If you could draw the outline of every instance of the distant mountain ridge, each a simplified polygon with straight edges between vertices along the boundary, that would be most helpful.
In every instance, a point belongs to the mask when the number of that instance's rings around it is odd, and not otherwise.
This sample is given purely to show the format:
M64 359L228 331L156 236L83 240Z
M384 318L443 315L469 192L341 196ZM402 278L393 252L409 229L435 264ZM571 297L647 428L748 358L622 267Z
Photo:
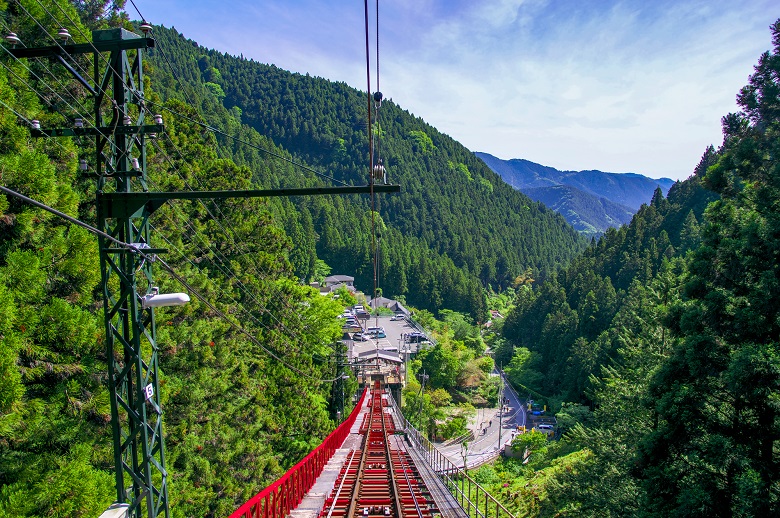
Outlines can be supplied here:
M645 203L649 203L657 186L666 195L675 181L668 178L654 179L635 173L612 173L595 170L573 171L563 171L522 159L503 160L487 153L475 152L476 156L481 159L509 185L563 215L574 228L585 234L600 234L610 227L616 227L629 222L636 211Z
M542 187L523 189L522 192L535 201L541 202L549 208L561 214L578 232L588 235L595 235L603 233L610 227L617 227L630 222L635 212L629 207L612 202L603 197L594 196L574 187L567 185L556 185L549 187Z

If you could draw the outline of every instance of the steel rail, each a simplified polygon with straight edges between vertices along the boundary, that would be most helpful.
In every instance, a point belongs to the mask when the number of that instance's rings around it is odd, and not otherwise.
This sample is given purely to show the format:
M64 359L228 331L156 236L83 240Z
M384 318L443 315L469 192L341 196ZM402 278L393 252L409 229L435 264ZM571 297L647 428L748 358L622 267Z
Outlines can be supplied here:
M358 473L356 478L351 500L346 514L346 518L352 518L355 514L355 510L360 496L360 492L364 475L366 460L370 443L370 434L371 426L374 416L374 410L375 398L372 390L371 392L371 407L368 413L368 426L364 437L360 461L358 468Z
M381 392L380 395L379 401L380 407L380 414L382 425L382 431L385 441L385 456L387 460L386 465L389 473L391 484L389 488L392 493L391 497L395 504L398 518L402 518L404 516L403 509L403 505L400 499L400 493L395 475L395 471L392 464L392 458L389 440L387 430L387 426L384 409L382 403ZM388 417L393 418L388 413ZM414 499L414 494L412 490L412 495ZM420 518L422 518L422 514L420 514ZM419 505L418 507L418 514L419 512Z
M346 480L353 461L357 453L357 450L352 450L350 457L346 464L346 468L344 468L344 475L334 496L327 515L327 518L331 518L333 511L335 508L339 497Z
M399 455L399 457L404 474L404 477L408 487L416 510L419 518L423 518L423 514L418 501L417 496L413 487L412 486L408 471L411 471L410 467L411 465L405 457L404 455Z

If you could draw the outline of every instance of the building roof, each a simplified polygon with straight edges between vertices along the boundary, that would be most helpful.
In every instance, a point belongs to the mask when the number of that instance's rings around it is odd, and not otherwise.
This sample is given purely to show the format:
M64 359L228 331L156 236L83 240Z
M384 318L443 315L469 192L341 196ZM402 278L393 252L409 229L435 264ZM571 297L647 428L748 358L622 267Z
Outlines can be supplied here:
M387 351L382 350L376 351L369 351L359 354L359 359L362 361L370 360L374 360L378 358L392 363L403 363L398 353Z
M332 275L324 279L324 284L343 283L353 283L355 278L347 275Z
M384 297L377 297L368 301L368 305L373 308L380 307L385 307L394 311L398 313L402 313L408 316L410 314L408 310L399 302L395 300Z

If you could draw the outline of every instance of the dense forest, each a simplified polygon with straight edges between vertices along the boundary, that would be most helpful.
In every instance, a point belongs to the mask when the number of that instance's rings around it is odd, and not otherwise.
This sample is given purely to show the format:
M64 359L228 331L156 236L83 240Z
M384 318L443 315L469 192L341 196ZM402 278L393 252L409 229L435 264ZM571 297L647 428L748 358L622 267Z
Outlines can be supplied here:
M174 516L225 516L303 457L333 429L331 383L320 383L336 375L333 345L342 335L334 317L343 307L300 282L294 271L292 241L267 203L257 200L168 204L153 214L153 245L170 250L164 259L204 297L178 309L161 309L156 312L170 503ZM87 231L8 195L0 195L0 516L98 517L115 499L110 408L97 239ZM95 180L80 173L79 160L94 158L94 140L85 138L30 138L30 121L37 118L43 127L68 127L76 116L89 120L92 103L83 86L62 68L46 59L14 59L7 55L0 63L0 174L3 185L90 224L95 225ZM245 189L254 186L251 171L217 154L216 138L187 119L166 117L165 133L148 148L149 185L153 189ZM2 3L4 30L12 29L27 47L55 44L38 24L68 28L77 42L89 41L91 29L129 22L121 11L92 10L93 3L33 2ZM163 292L183 288L160 268L155 279ZM199 117L197 109L173 101L168 107L192 118ZM72 62L84 77L89 77L90 59ZM148 102L160 102L150 88Z
M548 403L557 412L563 440L548 443L530 434L517 443L533 452L527 465L506 461L482 470L477 477L496 491L516 512L544 516L773 516L780 513L780 408L777 403L780 392L780 247L780 208L780 27L780 19L772 27L773 50L762 55L749 82L736 96L741 110L722 118L724 141L718 149L708 148L689 180L674 185L665 200L660 192L624 227L610 231L561 272L534 289L520 289L497 344L497 361L508 363L507 374L518 389Z

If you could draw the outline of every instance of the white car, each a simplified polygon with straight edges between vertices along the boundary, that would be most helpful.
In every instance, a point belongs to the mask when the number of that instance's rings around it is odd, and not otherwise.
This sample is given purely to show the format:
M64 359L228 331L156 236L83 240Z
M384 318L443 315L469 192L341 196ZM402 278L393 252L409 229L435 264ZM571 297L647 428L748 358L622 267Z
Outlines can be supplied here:
M543 433L551 437L554 433L554 429L553 425L547 424L540 424L536 426L536 428L539 432Z

